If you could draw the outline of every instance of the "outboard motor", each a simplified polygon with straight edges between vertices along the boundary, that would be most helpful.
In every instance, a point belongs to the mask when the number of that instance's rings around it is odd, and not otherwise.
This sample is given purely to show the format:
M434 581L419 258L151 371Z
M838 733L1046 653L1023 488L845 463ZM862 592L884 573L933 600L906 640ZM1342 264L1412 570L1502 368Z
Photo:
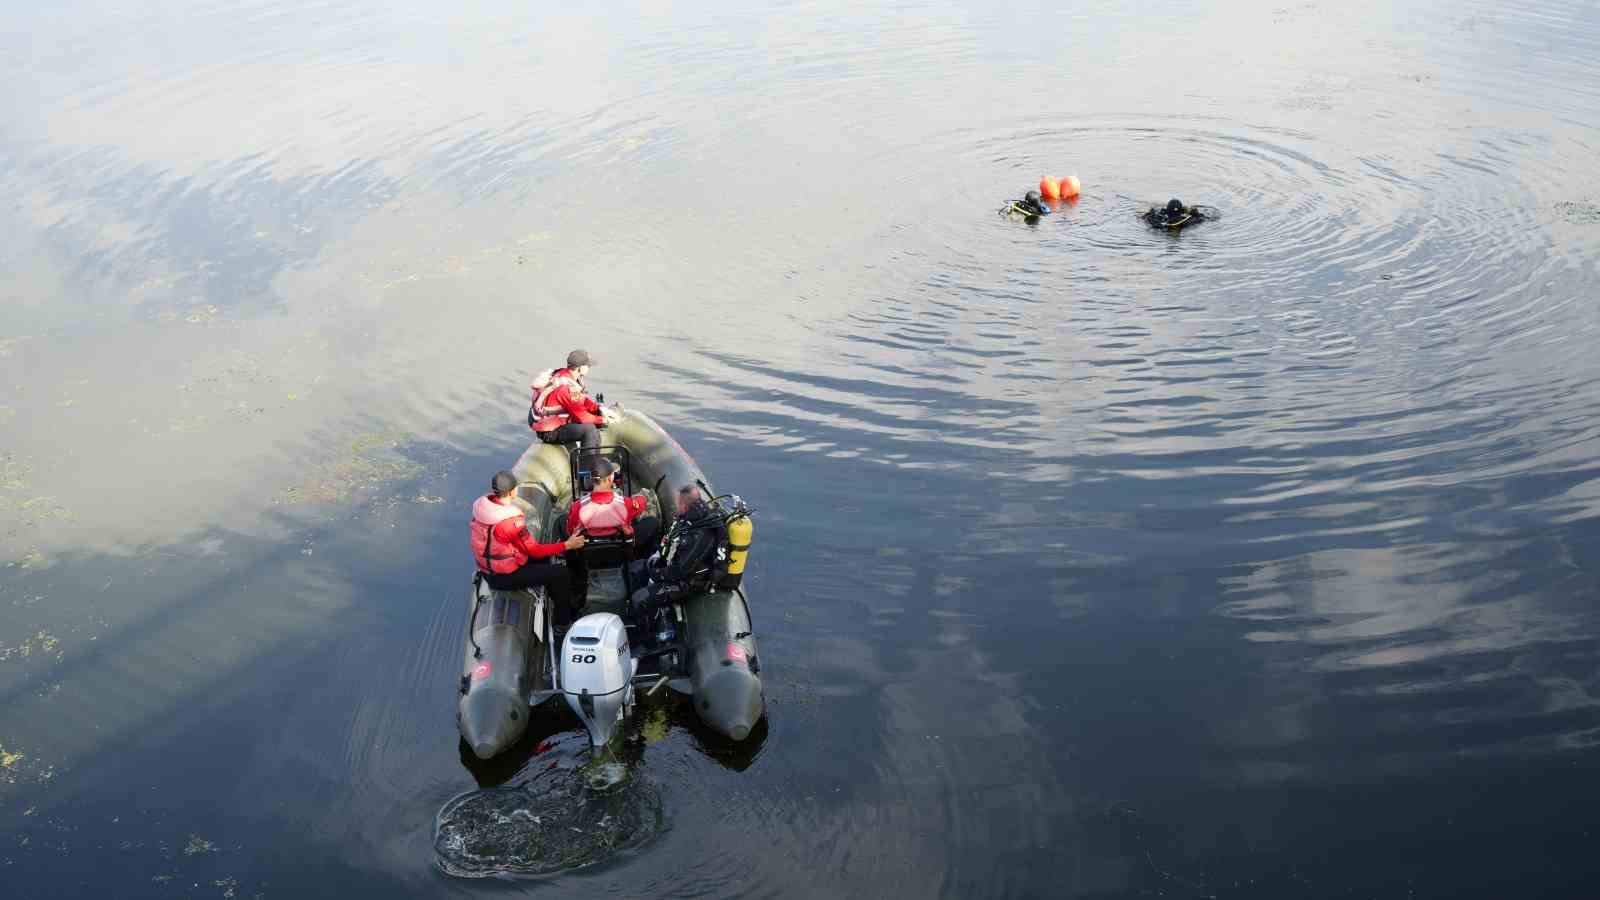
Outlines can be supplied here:
M623 619L612 613L593 613L578 619L566 633L560 660L561 686L567 702L587 728L593 746L598 749L609 741L623 718L633 705L633 664Z

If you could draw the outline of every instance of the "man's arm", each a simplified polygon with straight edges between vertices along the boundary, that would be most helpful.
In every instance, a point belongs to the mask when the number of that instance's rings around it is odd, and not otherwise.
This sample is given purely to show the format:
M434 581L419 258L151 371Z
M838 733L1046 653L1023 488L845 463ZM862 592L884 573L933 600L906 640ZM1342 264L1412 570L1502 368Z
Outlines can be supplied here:
M626 498L625 500L628 512L628 520L630 523L636 518L647 510L648 506L648 501L645 495L641 493Z
M513 544L531 558L542 559L561 554L566 550L565 543L540 543L535 541L526 526L525 518L515 517L498 523L495 527L495 537L503 543Z
M564 386L552 393L552 399L559 403L574 423L603 425L605 421L600 411L599 405L584 393L574 397L570 387Z

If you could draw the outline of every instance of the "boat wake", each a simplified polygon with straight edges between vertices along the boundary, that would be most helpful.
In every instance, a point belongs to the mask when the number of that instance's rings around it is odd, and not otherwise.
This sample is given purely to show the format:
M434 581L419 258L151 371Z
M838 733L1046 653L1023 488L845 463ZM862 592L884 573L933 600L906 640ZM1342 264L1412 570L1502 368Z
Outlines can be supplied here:
M502 875L545 875L596 864L618 853L645 845L661 828L663 817L659 794L639 773L620 763L606 763L574 769L551 768L523 784L468 792L447 802L436 818L434 845L437 864L447 875L474 878Z

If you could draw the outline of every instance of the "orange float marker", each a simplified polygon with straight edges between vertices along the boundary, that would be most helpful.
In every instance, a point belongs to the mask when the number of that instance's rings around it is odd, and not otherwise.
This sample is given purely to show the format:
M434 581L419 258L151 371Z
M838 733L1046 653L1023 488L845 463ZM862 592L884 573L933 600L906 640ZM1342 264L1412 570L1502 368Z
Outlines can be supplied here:
M1042 198L1046 200L1057 200L1062 196L1060 183L1055 177L1045 176L1041 178L1039 189Z
M1080 194L1081 185L1077 176L1073 175L1068 175L1061 179L1058 184L1059 196L1063 198L1076 198Z

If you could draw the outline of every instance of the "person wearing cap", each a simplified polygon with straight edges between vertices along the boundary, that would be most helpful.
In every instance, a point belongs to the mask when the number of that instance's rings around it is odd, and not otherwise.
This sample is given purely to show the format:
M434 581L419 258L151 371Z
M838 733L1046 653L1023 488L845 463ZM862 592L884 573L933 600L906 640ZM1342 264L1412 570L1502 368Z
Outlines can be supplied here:
M585 393L585 378L595 360L586 351L579 349L568 354L565 367L552 372L546 382L535 390L529 412L529 425L544 443L564 445L580 441L584 449L598 448L601 442L598 429L606 424L603 407Z
M586 534L593 537L607 537L622 533L634 536L636 554L648 555L659 536L660 522L656 517L644 515L649 503L643 492L632 496L621 496L615 492L615 477L619 467L612 459L597 456L592 467L593 485L591 491L573 503L566 521L566 534Z
M489 493L478 498L472 507L471 544L477 569L495 590L513 590L543 586L546 590L561 620L570 622L573 609L572 575L566 567L553 564L554 557L585 546L586 538L581 532L573 532L564 542L540 543L534 540L527 527L524 512L513 500L518 481L511 472L502 470L493 476Z
M630 497L618 495L615 490L615 476L620 467L608 457L597 457L592 464L592 490L573 503L562 526L563 533L584 535L596 538L607 538L621 533L633 536L632 558L637 561L649 556L654 551L661 529L660 522L656 517L644 515L649 500L641 493ZM587 564L581 554L574 554L568 558L576 573L575 581L586 590L588 580Z

